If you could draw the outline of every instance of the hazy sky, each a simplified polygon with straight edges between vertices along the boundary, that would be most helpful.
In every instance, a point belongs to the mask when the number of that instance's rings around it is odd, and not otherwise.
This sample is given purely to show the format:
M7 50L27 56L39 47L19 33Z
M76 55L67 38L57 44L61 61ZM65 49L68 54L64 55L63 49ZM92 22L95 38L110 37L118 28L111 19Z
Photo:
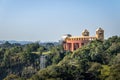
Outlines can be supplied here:
M82 30L87 29L90 31L90 35L93 36L95 35L95 31L98 27L102 27L105 31L105 37L107 38L111 36L116 35L120 36L120 0L0 0L0 40L28 40L35 41L39 40L43 42L44 41L58 41L61 37L64 34L71 33L69 34L76 35L81 35Z

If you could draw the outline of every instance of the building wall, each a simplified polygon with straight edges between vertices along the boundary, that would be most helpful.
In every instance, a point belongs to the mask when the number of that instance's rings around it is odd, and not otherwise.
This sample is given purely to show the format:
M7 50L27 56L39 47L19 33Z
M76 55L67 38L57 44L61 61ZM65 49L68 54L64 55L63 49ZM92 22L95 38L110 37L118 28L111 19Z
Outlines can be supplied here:
M81 38L79 35L79 37L75 37L69 36L67 38L67 35L63 42L63 46L64 50L74 51L75 50L82 47L83 46L87 44L92 40L99 39L97 40L102 40L103 42L104 38L104 30L102 28L98 28L96 31L96 36L91 37L90 35L89 37L89 33L88 30L85 29L82 33L82 34Z
M80 48L85 45L90 41L86 39L87 40L69 40L65 41L65 44L64 42L63 46L65 50L73 51L79 48Z

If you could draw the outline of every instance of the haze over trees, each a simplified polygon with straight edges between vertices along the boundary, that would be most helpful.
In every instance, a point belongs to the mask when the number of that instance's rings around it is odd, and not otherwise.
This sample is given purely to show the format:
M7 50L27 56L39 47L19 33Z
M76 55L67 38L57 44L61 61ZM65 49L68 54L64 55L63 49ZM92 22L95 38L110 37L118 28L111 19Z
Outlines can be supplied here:
M9 42L5 42L5 43L0 45L0 80L120 80L120 75L119 77L120 71L120 37L118 36L114 36L107 39L108 40L100 41L96 40L92 41L87 45L82 47L83 48L78 49L73 52L68 51L64 51L62 45L54 45L53 43L49 43L43 46L38 43L34 43L22 45L18 44L10 44Z

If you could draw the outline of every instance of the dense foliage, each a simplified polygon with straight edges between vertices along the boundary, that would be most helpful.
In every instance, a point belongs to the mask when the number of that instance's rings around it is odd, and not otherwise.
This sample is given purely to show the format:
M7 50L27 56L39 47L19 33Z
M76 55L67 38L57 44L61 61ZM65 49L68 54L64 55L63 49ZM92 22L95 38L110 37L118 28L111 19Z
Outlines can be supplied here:
M44 46L41 45L37 43L34 43L25 45L15 44L11 44L7 42L1 45L0 46L0 80L4 79L5 80L51 80L120 80L120 37L116 36L114 36L109 38L106 40L102 41L94 40L96 41L91 41L88 45L84 46L81 48L74 51L75 52L64 51L61 45L55 45L51 43L49 43ZM43 68L39 65L43 64L41 60L44 60L40 58L43 56L46 56L44 64L46 68Z

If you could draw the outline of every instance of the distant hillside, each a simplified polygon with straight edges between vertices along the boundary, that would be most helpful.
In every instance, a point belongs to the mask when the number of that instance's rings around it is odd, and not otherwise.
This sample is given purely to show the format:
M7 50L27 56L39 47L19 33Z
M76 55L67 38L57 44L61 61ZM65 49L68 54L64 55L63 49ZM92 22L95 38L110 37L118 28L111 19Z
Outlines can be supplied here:
M11 44L18 43L22 45L27 44L34 43L31 41L21 41L9 40L8 42ZM1 39L0 44L4 44L7 40L2 40Z
M22 45L34 43L36 42L30 41L19 41L13 40L9 40L7 41L11 44L17 43ZM51 43L55 45L59 45L59 42L41 42L35 41L44 46L47 44L50 44ZM0 44L4 44L7 40L2 40L1 39Z

